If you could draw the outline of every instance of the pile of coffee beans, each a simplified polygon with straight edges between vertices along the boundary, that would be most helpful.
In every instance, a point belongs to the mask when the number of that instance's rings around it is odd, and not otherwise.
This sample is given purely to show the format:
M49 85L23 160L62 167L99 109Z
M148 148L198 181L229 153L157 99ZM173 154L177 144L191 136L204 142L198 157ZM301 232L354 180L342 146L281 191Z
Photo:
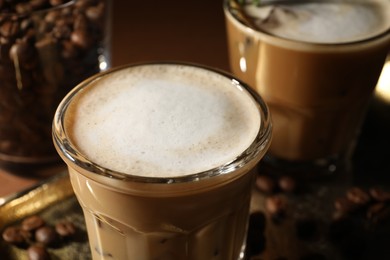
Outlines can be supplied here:
M288 199L286 195L293 193L297 190L297 185L295 179L289 176L272 176L268 174L258 174L256 177L255 187L264 197L264 211L259 210L251 213L249 219L248 234L246 244L246 256L250 259L255 256L261 254L266 248L267 241L265 232L266 228L267 220L270 219L275 223L284 219L288 203Z
M377 257L390 252L387 245L390 240L387 235L390 228L390 192L384 188L373 187L351 186L346 187L342 186L329 187L321 183L310 183L303 181L298 182L290 175L271 174L262 172L257 175L255 187L260 196L261 210L251 214L251 220L249 225L247 245L247 254L255 259L263 259L263 254L268 255L267 248L275 246L265 231L266 225L268 232L286 232L286 236L295 239L297 243L302 245L305 250L299 253L282 250L292 250L284 247L283 243L277 245L282 247L279 256L284 256L279 259L297 259L295 253L302 254L299 259L329 259L328 254L332 256L339 256L343 259L383 259ZM333 197L337 194L342 194L338 197Z
M57 221L54 226L47 224L44 219L37 215L32 215L22 220L20 224L11 225L5 228L2 233L3 240L10 244L17 246L21 248L26 248L27 255L30 260L43 260L50 259L50 255L47 248L57 248L63 246L67 239L71 238L76 234L77 230L74 224L66 220Z
M333 218L329 227L328 236L330 241L342 252L346 259L385 259L377 257L380 256L388 255L388 234L390 226L390 192L383 188L373 187L369 187L365 188L357 186L353 186L346 190L345 194L334 200L334 205Z
M296 191L297 189L297 184L294 178L288 175L276 176L275 177L267 174L258 174L256 180L256 186L260 192L264 193L265 194L271 194L283 192L286 193L292 193Z
M373 187L365 190L365 189L355 186L347 190L345 196L340 197L335 200L334 205L335 210L333 216L334 220L338 220L349 217L354 216L359 216L365 219L372 224L379 224L383 221L387 221L390 217L390 192L384 190L384 189Z
M51 139L51 124L55 110L61 100L69 90L84 79L100 71L99 65L104 49L105 24L107 12L106 0L79 0L75 1L55 0L9 0L0 2L0 155L12 161L29 161L56 156Z
M287 207L288 201L284 194L290 194L296 192L297 186L295 179L290 176L285 175L281 176L275 177L265 174L259 174L256 179L256 187L261 193L265 195L265 209L271 216L276 217L280 217L284 215Z

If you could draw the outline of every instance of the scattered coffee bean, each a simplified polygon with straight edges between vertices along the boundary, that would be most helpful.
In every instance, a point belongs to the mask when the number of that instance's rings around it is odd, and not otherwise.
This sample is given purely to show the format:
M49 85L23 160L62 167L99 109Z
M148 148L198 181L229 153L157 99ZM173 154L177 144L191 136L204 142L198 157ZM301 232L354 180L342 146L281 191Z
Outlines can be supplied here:
M340 210L337 210L333 212L332 216L332 220L334 221L338 221L343 219L347 217L348 215L348 213Z
M99 22L99 20L101 20L104 15L104 4L100 3L99 4L95 6L91 6L87 8L86 13L87 18L90 20L97 22Z
M21 226L22 229L26 231L33 231L45 225L45 221L39 216L35 215L28 217L22 221Z
M272 195L274 196L270 196L265 199L265 207L268 213L269 213L272 215L277 215L284 214L286 209L286 203L287 205L285 198L279 195Z
M9 243L17 245L22 246L27 243L28 240L30 236L29 233L23 230L19 227L15 226L12 226L8 227L3 231L2 236L4 240L5 241Z
M357 209L357 204L354 203L350 200L344 197L338 197L334 202L334 206L336 210L342 212L347 213L351 212L356 209Z
M77 230L75 225L71 222L67 220L60 220L56 222L54 226L48 225L44 219L37 215L32 215L22 220L20 224L7 227L3 230L2 236L4 241L8 243L19 247L20 248L26 248L28 257L29 260L43 260L50 259L50 255L47 249L50 248L63 246L69 240L61 239L62 238L70 238L74 236Z
M296 183L294 179L292 177L288 176L281 176L279 179L279 185L280 189L284 192L294 192L296 188Z
M76 228L72 222L66 221L62 221L60 222L59 222L55 225L55 229L58 234L63 237L68 237L73 236L76 232Z
M375 224L379 224L387 222L390 220L390 207L388 206L387 206L380 210L379 210L374 214L372 214L371 219L371 221Z
M270 177L266 175L258 175L256 179L256 186L259 190L260 191L264 193L271 194L275 189L275 181Z
M40 245L31 245L27 250L28 259L31 260L49 260L50 258L50 256L47 250L44 246Z
M83 49L86 49L90 47L91 42L91 38L88 34L86 30L77 30L72 33L70 38L73 43L77 46Z
M371 188L369 191L370 194L373 199L377 201L382 202L390 201L390 192L384 191L383 189L377 188Z
M366 217L371 220L380 214L381 211L385 208L385 204L381 202L378 202L368 207Z
M66 2L66 0L50 0L50 4L53 6L61 5L62 4Z
M58 242L58 235L53 227L49 226L44 226L36 230L35 234L35 238L37 242L41 243L44 245L49 246L53 246L57 244Z
M362 189L358 187L352 187L347 191L346 196L348 199L354 203L359 204L365 204L369 202L370 201L370 197L369 194Z

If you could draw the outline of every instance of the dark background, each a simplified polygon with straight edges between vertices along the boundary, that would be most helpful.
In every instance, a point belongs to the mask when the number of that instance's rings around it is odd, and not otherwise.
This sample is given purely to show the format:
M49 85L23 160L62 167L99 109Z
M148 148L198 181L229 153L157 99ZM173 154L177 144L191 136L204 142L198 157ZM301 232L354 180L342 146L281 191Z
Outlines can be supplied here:
M121 1L117 0L113 1L112 55L112 66L128 63L155 60L173 60L195 62L227 70L228 62L222 0L180 0L158 1Z

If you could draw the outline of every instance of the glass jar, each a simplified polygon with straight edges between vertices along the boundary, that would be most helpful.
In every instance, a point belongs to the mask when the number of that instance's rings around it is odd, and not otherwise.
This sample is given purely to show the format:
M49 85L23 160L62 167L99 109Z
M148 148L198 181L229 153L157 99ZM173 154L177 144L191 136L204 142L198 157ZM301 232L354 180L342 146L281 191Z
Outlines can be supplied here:
M43 165L59 161L59 157L54 148L51 135L51 125L56 108L61 100L70 89L86 78L110 67L110 36L109 19L110 9L108 0L42 0L28 1L0 1L0 167L23 170L32 165Z

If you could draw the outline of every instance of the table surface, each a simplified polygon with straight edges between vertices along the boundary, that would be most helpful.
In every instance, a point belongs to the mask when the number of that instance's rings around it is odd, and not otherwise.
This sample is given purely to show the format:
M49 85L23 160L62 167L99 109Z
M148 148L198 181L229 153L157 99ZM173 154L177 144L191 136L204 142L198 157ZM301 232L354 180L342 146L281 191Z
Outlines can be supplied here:
M152 3L147 1L113 1L112 12L112 45L111 49L112 57L112 66L117 66L129 63L148 61L164 60L194 62L229 71L227 51L226 35L222 5L222 1L192 0L186 1L173 0L169 1L156 1ZM390 174L390 165L387 161L390 154L389 150L390 142L388 135L390 128L390 105L375 102L369 109L355 156L355 173L357 182L389 182ZM0 169L0 197L8 195L27 188L42 180L42 178L28 178L12 174Z

